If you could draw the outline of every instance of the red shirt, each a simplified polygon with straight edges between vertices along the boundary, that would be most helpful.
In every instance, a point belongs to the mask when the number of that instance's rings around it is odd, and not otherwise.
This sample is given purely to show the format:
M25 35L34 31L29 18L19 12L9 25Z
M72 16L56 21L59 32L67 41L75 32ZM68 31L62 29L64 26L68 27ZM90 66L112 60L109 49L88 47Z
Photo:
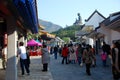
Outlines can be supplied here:
M68 55L68 48L66 47L65 46L62 50L62 55L63 57L67 57Z

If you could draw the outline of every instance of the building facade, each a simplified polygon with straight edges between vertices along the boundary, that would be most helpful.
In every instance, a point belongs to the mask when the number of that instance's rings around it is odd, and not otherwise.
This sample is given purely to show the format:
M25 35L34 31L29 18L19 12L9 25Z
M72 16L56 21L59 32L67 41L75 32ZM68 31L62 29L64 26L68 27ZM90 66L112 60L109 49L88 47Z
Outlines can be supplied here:
M22 41L26 44L27 44L27 38L26 40L27 32L30 31L33 33L37 33L38 31L38 24L37 13L37 9L36 0L32 1L24 0L18 1L20 0L0 0L0 47L3 48L5 46L7 46L7 64L5 76L5 80L17 80L17 59L16 57L18 44L21 40Z
M95 36L94 37L89 35L93 32L94 34L95 27L96 29L99 25L99 23L106 19L103 15L96 10L89 16L89 18L85 20L85 25L82 30L83 31L87 32L86 33L85 37L86 35L86 42L84 43L89 44L93 46L98 44L99 43L95 43L99 41L95 41L97 40Z

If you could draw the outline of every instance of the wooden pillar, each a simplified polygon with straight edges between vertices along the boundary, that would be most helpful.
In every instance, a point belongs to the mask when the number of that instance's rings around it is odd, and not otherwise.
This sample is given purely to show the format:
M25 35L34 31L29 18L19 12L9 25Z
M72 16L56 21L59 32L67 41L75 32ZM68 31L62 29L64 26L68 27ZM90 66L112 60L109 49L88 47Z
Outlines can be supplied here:
M17 45L17 34L16 27L16 23L13 17L11 16L9 17L7 17L7 26L8 40L8 56L7 54L8 58L7 56L7 63L6 74L5 77L6 75L5 80L17 80L17 70L16 59Z

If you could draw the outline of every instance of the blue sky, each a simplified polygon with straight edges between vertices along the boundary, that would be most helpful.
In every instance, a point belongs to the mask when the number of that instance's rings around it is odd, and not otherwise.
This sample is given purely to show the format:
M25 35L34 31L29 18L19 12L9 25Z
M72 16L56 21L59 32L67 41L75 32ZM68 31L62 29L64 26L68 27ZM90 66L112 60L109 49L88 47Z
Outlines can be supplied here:
M53 23L57 24L63 27L65 27L67 25L72 25L75 21L77 17L77 13L81 13L80 14L82 18L83 24L85 19L86 19L97 9L103 16L108 17L109 15L109 14L120 11L120 0L37 0L38 12L38 18L44 20L49 21Z

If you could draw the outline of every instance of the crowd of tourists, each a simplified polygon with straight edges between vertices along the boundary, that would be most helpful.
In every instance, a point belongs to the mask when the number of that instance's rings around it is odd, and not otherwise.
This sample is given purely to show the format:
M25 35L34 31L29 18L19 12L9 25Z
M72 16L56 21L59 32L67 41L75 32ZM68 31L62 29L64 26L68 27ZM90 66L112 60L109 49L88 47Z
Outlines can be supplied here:
M61 64L76 64L76 63L80 66L82 67L84 63L85 64L86 70L86 74L90 76L91 74L91 70L90 72L91 67L96 67L96 61L97 63L96 54L98 54L99 54L103 63L103 67L107 67L108 66L107 63L108 57L111 63L113 78L115 80L119 80L120 78L120 44L118 42L114 42L111 46L107 44L104 41L103 44L101 48L101 51L98 53L96 51L94 47L88 44L71 44L73 43L68 44L64 44L64 46L58 47L60 46L51 47L49 52L49 49L48 49L46 44L43 44L42 48L41 46L41 51L42 55L41 53L42 58L43 70L41 71L48 71L48 64L50 60L50 56L49 53L52 54L54 54L54 57L57 61L58 52L61 57L62 57ZM17 53L18 55L16 56L20 56L20 60L21 74L23 75L25 74L25 70L23 69L26 69L27 74L30 75L30 69L29 71L30 63L29 53L29 49L27 46L27 48L25 47L23 42L20 42L19 45ZM3 50L7 48L4 48L2 51L3 58L2 61L3 69L7 68L6 67L6 61L5 50Z
M119 80L120 78L120 44L118 42L114 42L111 46L107 44L104 41L103 44L101 48L101 51L98 53L96 51L94 47L88 44L71 44L73 43L68 44L64 44L64 46L58 47L60 46L51 47L50 50L50 54L54 54L54 57L57 61L58 52L61 57L62 57L61 64L73 64L77 63L78 64L82 67L84 63L86 67L86 74L90 76L91 74L91 70L90 72L91 67L96 67L96 54L101 54L100 55L101 59L103 63L103 67L107 67L108 66L107 63L108 58L111 58L108 60L112 60L110 61L111 63L113 78L115 80ZM20 62L21 72L23 76L25 73L24 68L25 68L28 75L30 74L30 70L29 69L30 65L30 61L29 52L30 51L29 47L25 47L23 42L20 42L19 45L18 49L17 54L20 55ZM50 60L49 57L50 59L49 52L49 48L48 50L47 45L43 44L42 48L41 46L41 51L42 55L41 53L42 58L43 70L41 71L47 71L48 69L48 64ZM6 67L6 53L5 51L6 47L1 50L2 56L2 61L3 69L7 68Z
M91 70L90 72L91 67L96 67L96 54L99 54L102 62L103 67L108 67L107 62L111 62L112 70L113 78L114 80L118 80L120 77L120 44L118 42L114 42L111 46L107 44L104 41L102 47L101 45L101 50L97 53L94 47L88 44L74 44L74 46L71 42L71 44L64 44L64 46L58 47L60 46L52 47L50 51L51 54L54 54L55 59L57 59L57 54L58 52L61 57L62 57L61 64L73 64L77 63L78 64L82 67L84 63L86 67L86 74L90 76L91 74ZM108 60L110 61L107 61Z

